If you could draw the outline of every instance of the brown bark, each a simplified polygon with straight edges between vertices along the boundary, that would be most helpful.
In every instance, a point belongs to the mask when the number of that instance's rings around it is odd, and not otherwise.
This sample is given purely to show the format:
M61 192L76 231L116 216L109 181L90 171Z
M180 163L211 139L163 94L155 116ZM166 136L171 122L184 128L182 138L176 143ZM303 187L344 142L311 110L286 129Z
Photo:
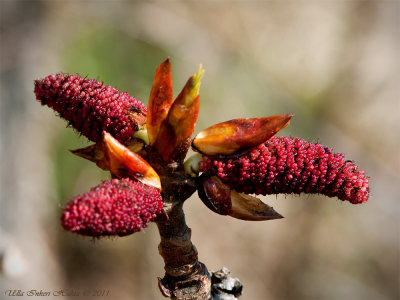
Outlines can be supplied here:
M163 295L175 299L209 299L211 285L209 273L205 265L198 261L198 254L197 250L191 241L191 229L186 225L184 213L182 209L182 203L172 203L163 221L158 221L157 225L160 233L161 241L159 245L159 254L163 257L165 264L165 275L163 279L159 278L159 287Z
M163 279L159 278L159 287L163 295L175 299L205 299L210 299L211 282L209 273L205 265L198 261L198 255L196 247L191 243L191 229L186 225L185 216L182 208L184 201L190 197L196 190L196 185L194 179L185 174L182 163L178 162L165 163L155 150L149 149L148 157L151 164L160 176L162 184L162 192L164 207L164 212L155 221L158 227L161 239L159 246L159 253L163 257L165 264L165 274Z

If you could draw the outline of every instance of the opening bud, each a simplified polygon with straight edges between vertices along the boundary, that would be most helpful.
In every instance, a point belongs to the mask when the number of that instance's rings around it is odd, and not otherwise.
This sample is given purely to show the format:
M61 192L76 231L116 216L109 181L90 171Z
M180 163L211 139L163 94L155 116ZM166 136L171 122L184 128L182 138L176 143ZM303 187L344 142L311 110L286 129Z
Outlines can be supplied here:
M167 117L160 127L160 131L154 144L155 147L165 161L182 161L186 155L187 151L190 146L191 138L198 115L200 102L199 92L200 84L200 80L204 72L200 65L200 67L196 74L189 79L182 90L173 103L168 113Z
M236 119L216 124L200 132L195 138L192 143L192 146L195 150L207 155L215 155L219 154L228 155L243 150L254 147L264 142L276 134L280 130L287 126L294 114L285 114L261 118L243 119Z

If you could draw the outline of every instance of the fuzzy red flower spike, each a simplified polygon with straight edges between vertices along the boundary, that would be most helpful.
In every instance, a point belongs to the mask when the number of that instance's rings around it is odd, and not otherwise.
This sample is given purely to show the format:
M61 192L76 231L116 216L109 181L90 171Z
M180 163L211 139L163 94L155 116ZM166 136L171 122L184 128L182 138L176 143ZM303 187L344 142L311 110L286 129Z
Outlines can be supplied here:
M294 193L317 193L349 201L354 204L367 202L369 195L368 177L351 161L346 161L343 154L336 154L331 149L318 144L309 143L304 140L286 137L272 137L270 140L240 155L229 157L220 156L216 157L203 155L203 160L199 165L200 171L218 176L223 182L238 191L250 194L262 194L262 195L283 193L287 194Z
M106 85L93 79L88 79L75 75L53 74L41 80L36 80L34 90L37 100L58 112L60 116L68 121L70 125L90 140L99 143L102 139L102 131L110 132L119 142L124 142L134 134L138 127L146 122L147 108L139 101L125 93L120 92L114 88Z
M125 236L139 231L147 227L150 221L160 214L163 206L160 191L153 187L148 186L134 179L125 178L123 179L114 179L106 181L82 195L76 196L72 201L68 203L62 214L61 223L66 230L83 235L95 237L112 235Z

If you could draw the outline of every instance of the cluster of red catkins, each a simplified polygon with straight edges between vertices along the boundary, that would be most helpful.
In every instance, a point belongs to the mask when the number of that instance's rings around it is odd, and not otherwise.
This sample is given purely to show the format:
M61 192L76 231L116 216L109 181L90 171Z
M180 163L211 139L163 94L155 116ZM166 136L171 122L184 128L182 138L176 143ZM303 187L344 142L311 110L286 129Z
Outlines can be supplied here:
M222 155L208 156L203 154L203 160L199 165L200 171L210 175L216 175L232 189L249 194L308 193L319 193L355 203L366 202L369 196L368 177L351 161L346 161L343 155L333 153L331 149L317 144L309 143L301 139L282 137L273 137L257 146L238 154L226 156ZM36 98L44 105L51 107L73 127L92 141L98 143L102 142L102 132L106 131L122 143L129 141L140 125L146 124L147 109L141 102L125 93L121 93L114 88L92 79L88 79L75 75L56 74L34 82ZM146 185L132 178L122 178L104 182L87 193L76 197L68 203L62 215L62 225L67 230L88 236L118 235L122 236L139 231L147 226L149 222L162 212L161 192L157 189Z

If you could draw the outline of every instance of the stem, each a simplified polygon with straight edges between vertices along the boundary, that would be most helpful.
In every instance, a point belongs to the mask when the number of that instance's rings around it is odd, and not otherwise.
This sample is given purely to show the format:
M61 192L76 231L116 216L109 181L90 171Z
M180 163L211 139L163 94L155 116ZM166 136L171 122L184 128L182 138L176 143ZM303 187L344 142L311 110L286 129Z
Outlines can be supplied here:
M158 220L157 225L160 233L161 241L159 245L159 254L163 257L165 264L165 269L166 273L163 279L159 278L159 287L163 295L175 299L209 299L211 286L210 276L205 265L198 261L198 253L196 248L191 241L191 229L186 225L184 213L182 209L182 203L176 203L171 206L167 213L167 218L162 222Z
M197 250L191 242L191 231L185 222L185 215L179 202L177 205L172 206L169 211L168 218L165 222L158 222L157 225L160 233L161 241L159 248L160 255L164 258L166 273L172 276L179 277L185 275L196 267L197 263Z
M158 227L161 239L159 246L159 253L163 257L165 264L165 275L163 279L159 278L159 287L163 295L175 299L189 300L200 299L208 300L210 298L211 284L210 276L205 265L198 261L198 253L195 246L191 243L191 229L186 225L185 216L182 208L184 201L190 197L196 190L196 185L194 179L184 173L183 164L179 163L166 164L157 152L150 148L148 153L148 157L151 164L160 176L162 184L162 194L164 206L164 213L154 220Z

